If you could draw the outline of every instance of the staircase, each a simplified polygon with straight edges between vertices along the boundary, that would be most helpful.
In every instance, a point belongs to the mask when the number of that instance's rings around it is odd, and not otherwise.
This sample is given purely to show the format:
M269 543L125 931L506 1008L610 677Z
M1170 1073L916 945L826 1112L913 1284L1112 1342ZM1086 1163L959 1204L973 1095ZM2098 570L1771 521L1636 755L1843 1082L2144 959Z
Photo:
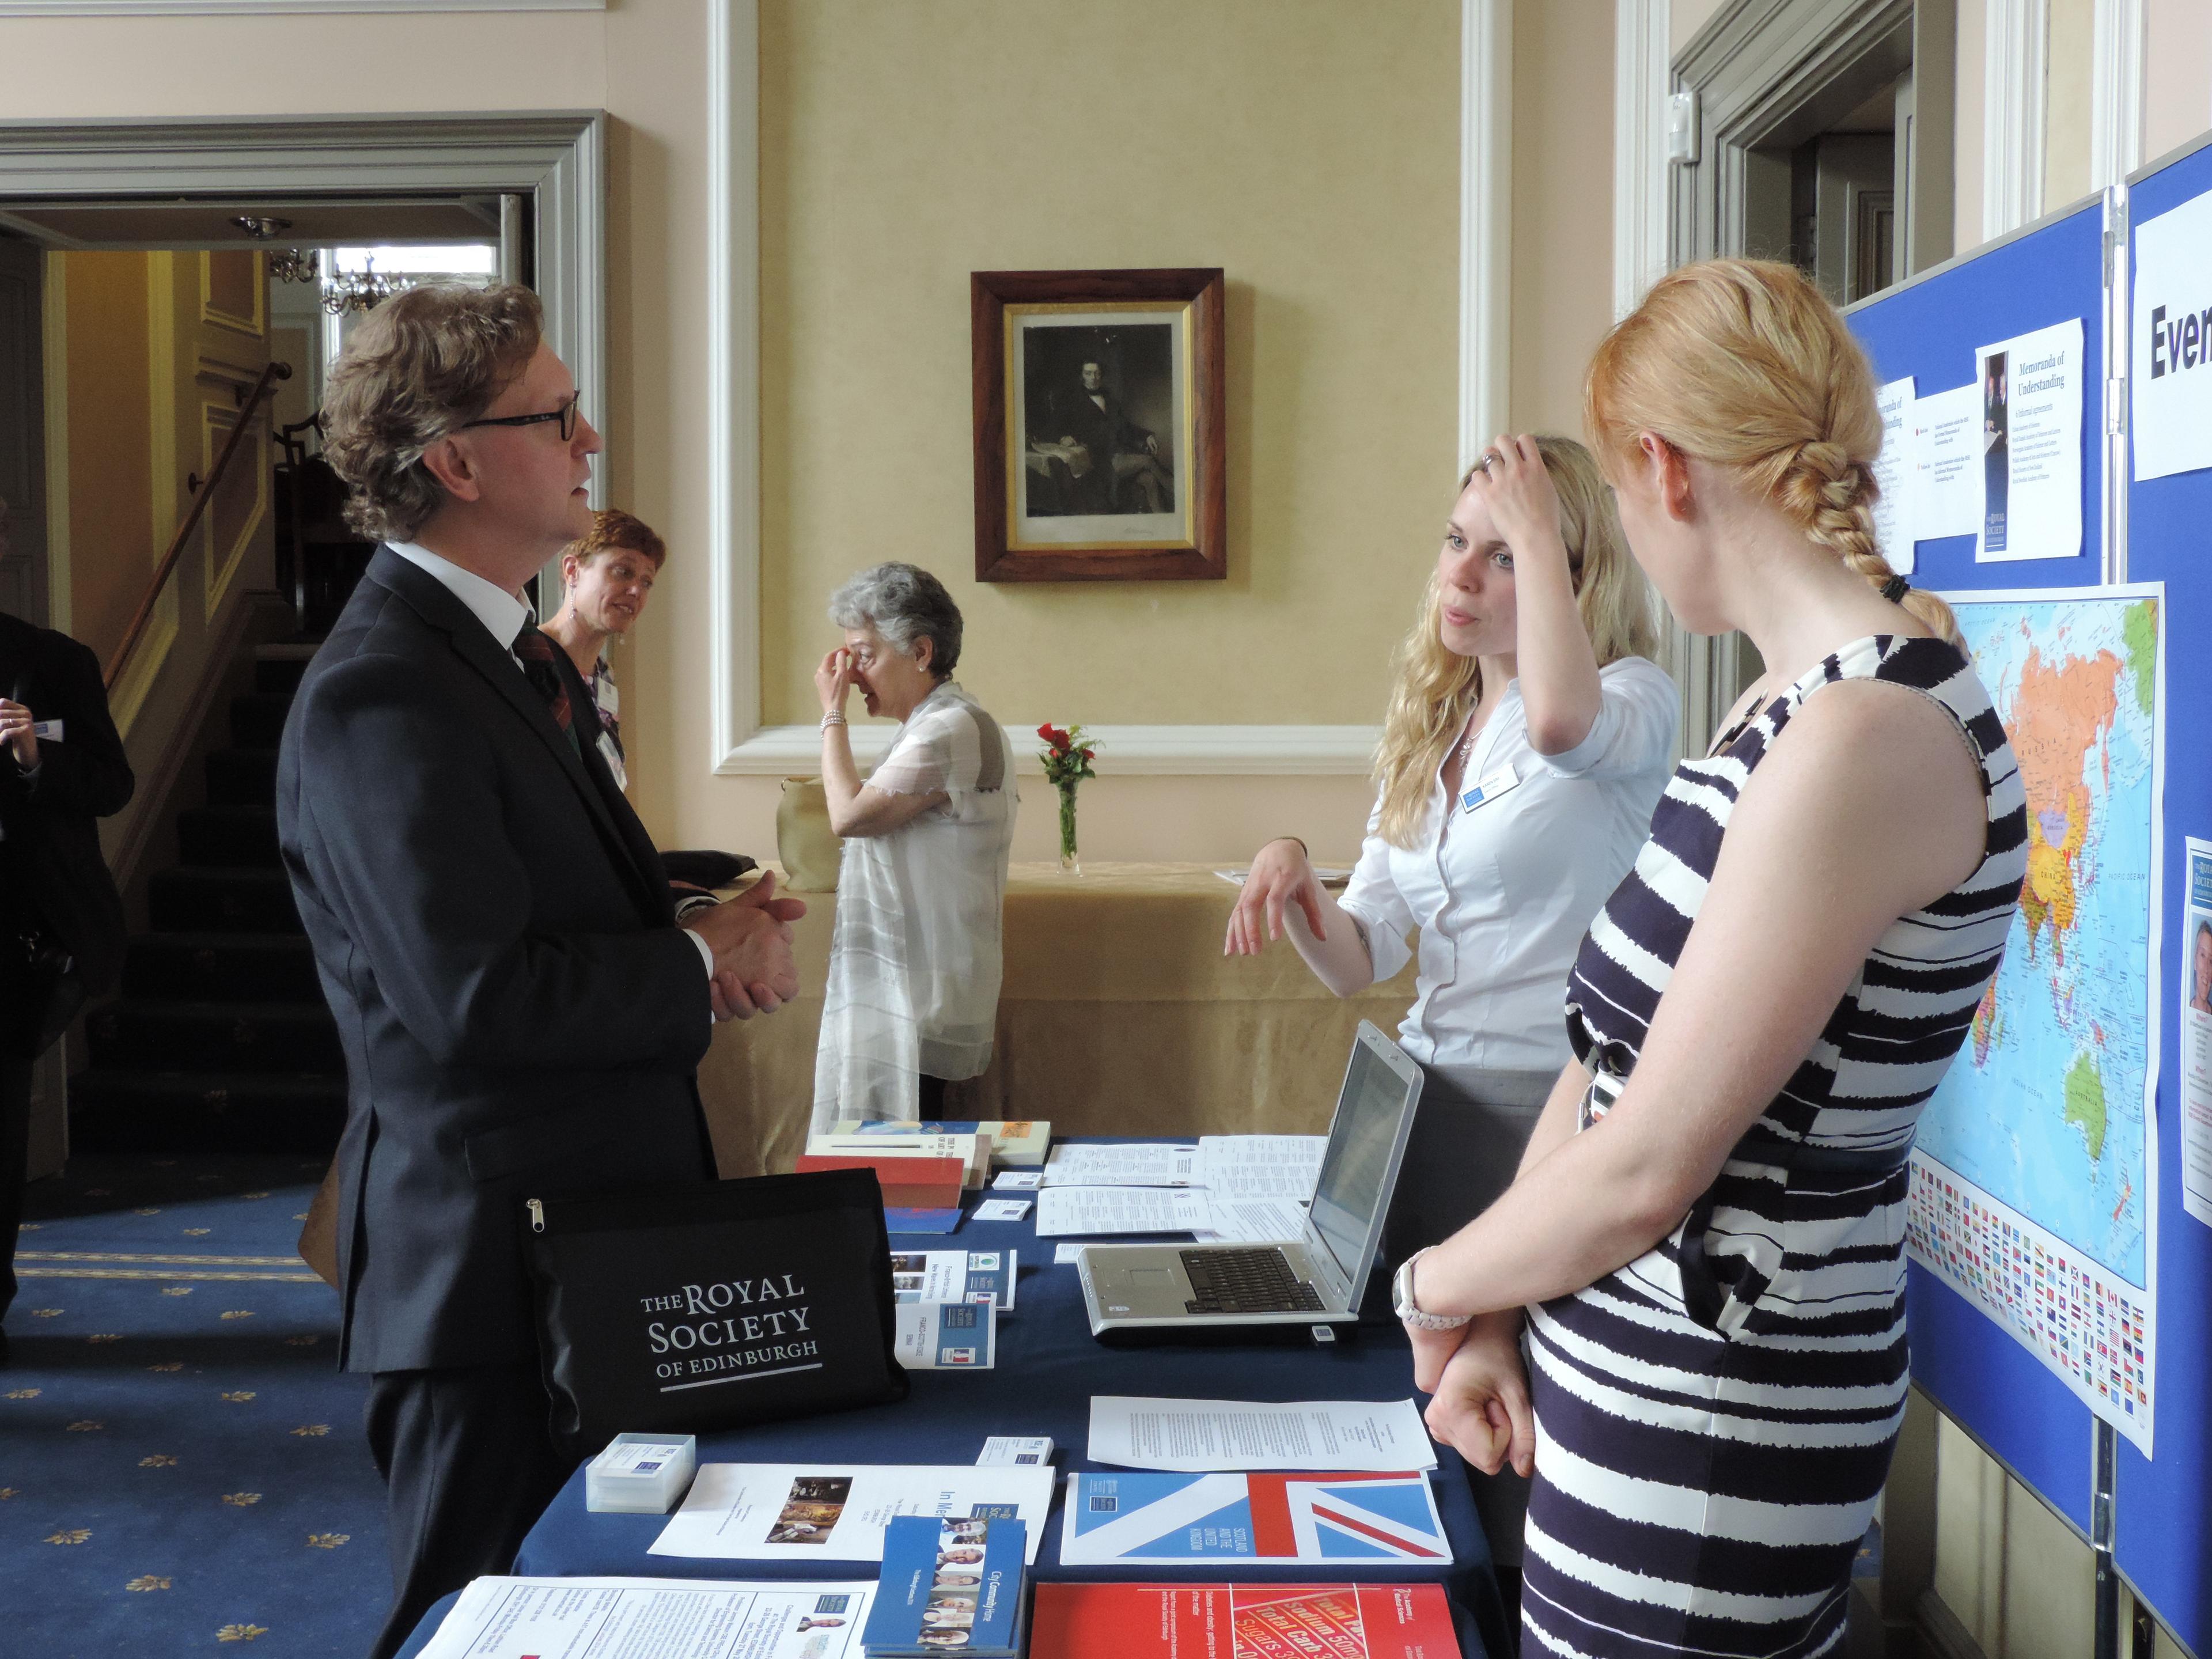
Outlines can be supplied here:
M309 641L255 647L252 691L232 699L228 713L229 744L205 758L206 805L185 809L178 818L180 863L152 877L149 896L150 931L130 939L119 997L87 1019L90 1066L70 1080L71 1139L76 1150L107 1153L275 1151L326 1154L334 1149L345 1115L345 1073L336 1024L328 1011L278 855L274 799L276 752L284 720L315 644Z

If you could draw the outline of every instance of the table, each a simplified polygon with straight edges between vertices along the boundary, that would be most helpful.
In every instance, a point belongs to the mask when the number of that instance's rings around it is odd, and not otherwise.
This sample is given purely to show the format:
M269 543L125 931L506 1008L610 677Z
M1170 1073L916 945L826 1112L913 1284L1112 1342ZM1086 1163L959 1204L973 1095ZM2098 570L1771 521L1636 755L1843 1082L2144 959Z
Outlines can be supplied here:
M893 1249L1018 1250L1019 1261L1016 1309L1000 1322L998 1367L990 1372L916 1372L906 1401L700 1437L700 1462L920 1463L972 1464L988 1434L1050 1434L1060 1473L1103 1467L1086 1459L1090 1396L1113 1394L1279 1401L1311 1399L1393 1400L1413 1392L1407 1343L1395 1322L1364 1328L1357 1340L1335 1348L1187 1346L1106 1348L1090 1338L1075 1267L1053 1266L1054 1241L1037 1239L1030 1219L993 1224L966 1219L954 1235L893 1235ZM1034 1580L1425 1580L1443 1582L1453 1601L1465 1659L1511 1652L1464 1465L1450 1448L1439 1445L1432 1486L1455 1557L1448 1570L1346 1571L1323 1566L1061 1567L1059 1559L1060 1492L1031 1571ZM589 1514L584 1507L584 1474L580 1468L526 1539L514 1570L519 1575L838 1579L871 1577L868 1564L722 1561L654 1556L647 1552L666 1522L663 1516ZM404 1652L411 1656L435 1629L449 1602L431 1612Z
M947 1116L957 1119L1049 1119L1057 1135L1325 1132L1358 1021L1393 1032L1414 997L1415 967L1351 998L1337 999L1310 972L1286 939L1256 957L1224 958L1221 941L1237 890L1202 865L1098 863L1073 878L1047 864L1014 864L1005 904L1005 973L992 1067L948 1091ZM811 909L794 931L803 996L772 1015L720 1027L698 1077L723 1176L788 1170L805 1147L836 895L803 894Z

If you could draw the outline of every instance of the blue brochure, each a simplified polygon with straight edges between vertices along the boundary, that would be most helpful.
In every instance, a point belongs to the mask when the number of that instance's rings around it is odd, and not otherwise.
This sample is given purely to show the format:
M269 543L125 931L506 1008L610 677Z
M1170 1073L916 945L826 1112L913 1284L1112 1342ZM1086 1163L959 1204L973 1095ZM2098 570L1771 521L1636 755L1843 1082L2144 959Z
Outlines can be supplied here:
M868 1659L914 1659L954 1651L980 1659L1017 1659L1021 1649L1026 1528L1019 1518L902 1516L886 1522L880 1581L861 1637Z

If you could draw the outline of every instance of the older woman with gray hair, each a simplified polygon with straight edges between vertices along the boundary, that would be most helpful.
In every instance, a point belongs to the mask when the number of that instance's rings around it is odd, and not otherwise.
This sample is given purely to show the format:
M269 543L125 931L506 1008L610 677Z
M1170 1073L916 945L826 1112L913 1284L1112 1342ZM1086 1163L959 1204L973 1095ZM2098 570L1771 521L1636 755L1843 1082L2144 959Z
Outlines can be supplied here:
M942 1119L945 1084L979 1076L990 1061L1001 974L1001 915L1017 805L1011 744L1000 727L951 677L960 656L963 619L948 592L932 574L907 563L884 563L858 573L832 594L828 615L845 637L823 660L814 678L822 702L823 775L832 827L844 841L827 993L817 1066L813 1127L818 1132L840 1121ZM850 690L858 688L868 714L901 721L888 752L863 781L853 757L845 712Z

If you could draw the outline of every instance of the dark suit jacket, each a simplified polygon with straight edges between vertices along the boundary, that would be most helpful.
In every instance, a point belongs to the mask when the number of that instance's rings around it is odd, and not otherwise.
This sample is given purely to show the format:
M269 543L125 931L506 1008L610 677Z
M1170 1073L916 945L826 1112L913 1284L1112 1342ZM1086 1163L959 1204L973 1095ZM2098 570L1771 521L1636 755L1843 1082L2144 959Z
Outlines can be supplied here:
M277 784L279 842L348 1060L349 1114L338 1154L342 1365L361 1372L526 1362L537 1353L522 1249L526 1200L558 1193L711 1179L713 1166L693 1075L712 1032L708 981L695 941L677 929L654 848L588 741L572 747L507 652L447 588L383 547L303 678L283 737ZM591 700L557 649L572 707L589 717Z
M10 750L0 752L0 930L11 934L27 921L41 922L73 955L88 994L98 995L112 985L120 967L125 936L124 907L100 848L95 820L122 810L133 795L135 780L109 711L100 665L91 650L64 635L0 612L0 692L31 708L34 720L63 721L63 740L40 743L40 763L33 775L20 771Z

